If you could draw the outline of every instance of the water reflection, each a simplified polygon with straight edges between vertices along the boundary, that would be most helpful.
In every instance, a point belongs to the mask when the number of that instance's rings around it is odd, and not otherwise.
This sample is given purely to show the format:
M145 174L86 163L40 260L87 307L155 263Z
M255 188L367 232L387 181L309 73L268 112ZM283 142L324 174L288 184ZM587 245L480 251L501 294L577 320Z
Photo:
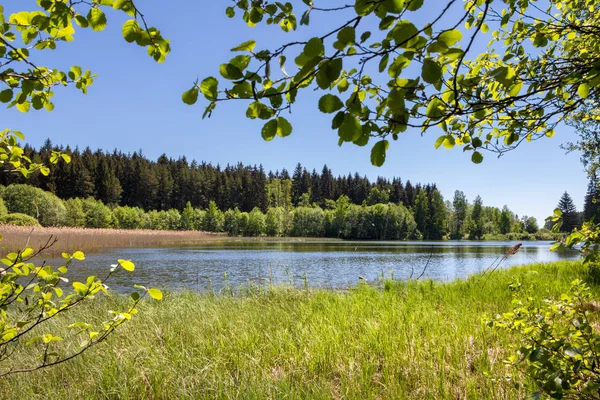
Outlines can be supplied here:
M194 247L126 249L116 249L100 254L88 255L85 261L75 263L69 272L71 279L81 280L90 275L102 275L117 258L132 259L136 264L135 273L119 273L109 286L118 291L129 291L134 283L176 290L185 288L189 289L206 290L212 285L215 290L221 290L225 285L224 273L228 275L228 282L234 286L270 281L275 283L290 282L296 285L303 285L305 278L310 286L333 287L342 287L355 284L360 276L372 281L382 275L403 279L420 275L426 265L425 277L441 280L461 278L486 269L516 242L413 242L287 241L235 242L226 242ZM548 262L577 258L578 254L574 252L549 252L550 242L526 242L518 253L505 260L500 267L538 262ZM52 265L59 265L60 260L47 260Z

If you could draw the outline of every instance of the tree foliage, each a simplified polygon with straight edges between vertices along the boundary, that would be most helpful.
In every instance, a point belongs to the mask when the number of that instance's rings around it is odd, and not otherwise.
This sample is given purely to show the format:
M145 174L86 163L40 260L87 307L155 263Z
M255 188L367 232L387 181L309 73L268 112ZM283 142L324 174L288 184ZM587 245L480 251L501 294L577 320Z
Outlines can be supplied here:
M80 304L108 291L105 284L118 269L133 271L135 266L131 261L119 259L102 279L91 275L85 282L73 282L70 287L66 285L68 268L74 260L84 260L84 253L63 254L63 264L57 268L44 264L38 265L34 262L55 242L50 237L47 244L36 250L26 247L22 251L7 254L1 259L0 276L0 376L33 371L66 362L105 340L116 328L136 315L138 303L147 295L157 300L163 299L160 290L139 286L140 291L131 294L132 304L125 310L111 310L109 319L98 325L79 320L70 325L70 332L53 332L53 321ZM150 28L132 0L101 0L83 1L39 0L33 11L21 11L5 16L4 7L0 4L0 102L21 112L45 109L51 112L54 108L54 89L59 86L74 86L85 94L95 78L93 72L72 65L68 70L39 64L46 52L73 40L77 29L89 28L99 32L106 27L107 17L104 11L111 8L132 17L123 25L123 35L126 41L135 43L148 49L148 54L161 63L169 51L169 43L156 28ZM89 201L72 201L66 208L61 200L45 191L25 185L12 185L3 192L9 210L14 213L3 217L4 222L35 224L37 219L44 225L76 224L84 213L86 220L92 215ZM71 160L69 155L49 150L48 164L33 162L17 142L25 138L20 131L6 129L0 133L0 167L10 173L19 173L27 178L37 171L46 176L50 174L50 165ZM20 356L24 351L39 352L37 364L19 365ZM69 183L76 189L86 189L86 179ZM101 220L105 217L99 211L97 219ZM69 343L79 344L74 351Z
M595 1L556 0L523 2L515 0L433 1L356 0L353 4L335 5L309 1L284 3L259 0L234 1L226 11L228 17L240 16L249 27L259 24L271 25L289 34L289 39L277 48L261 47L252 39L232 48L233 58L220 66L220 80L212 76L194 84L182 99L188 104L194 104L201 93L209 101L203 116L210 116L220 102L239 100L247 102L247 118L264 120L263 136L266 140L289 135L293 129L283 114L292 108L302 93L314 90L322 92L317 109L332 116L332 129L337 131L340 145L347 142L362 146L372 144L371 160L374 165L383 165L390 142L411 127L425 132L436 126L444 132L435 142L435 148L462 146L476 164L483 160L482 150L493 150L501 153L523 142L553 136L556 124L583 111L588 119L598 119L597 109L585 107L593 104L600 86L600 70L597 64L598 47L598 6ZM413 13L428 8L435 11L425 21L417 23ZM484 51L475 53L476 41L490 40ZM311 31L308 40L300 32L302 26ZM311 24L315 17L327 23Z

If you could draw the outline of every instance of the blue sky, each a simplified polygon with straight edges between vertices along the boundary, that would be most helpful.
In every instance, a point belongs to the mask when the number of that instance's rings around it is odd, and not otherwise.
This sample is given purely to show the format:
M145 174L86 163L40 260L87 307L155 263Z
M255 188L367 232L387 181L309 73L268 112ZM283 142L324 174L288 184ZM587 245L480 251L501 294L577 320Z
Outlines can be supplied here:
M32 145L39 146L48 137L57 144L133 152L142 148L145 155L153 159L164 153L171 157L184 155L188 158L224 165L228 163L262 164L267 170L286 168L291 172L297 162L320 171L325 163L338 175L356 171L371 178L399 176L412 182L435 182L446 199L451 199L455 189L463 190L471 202L479 193L485 204L501 207L506 204L519 215L533 215L542 224L545 217L550 214L565 190L571 194L578 208L582 209L587 180L577 154L566 155L559 145L576 137L569 127L561 127L553 138L525 144L500 158L488 153L484 162L477 166L460 150L434 149L434 142L441 133L435 129L422 135L416 130L409 130L391 145L385 165L379 168L370 165L370 147L361 148L347 144L340 148L336 132L330 129L331 117L317 112L315 95L310 94L299 99L288 118L294 125L294 133L287 138L264 142L260 136L261 123L245 119L245 106L241 103L220 104L210 119L201 120L204 103L201 99L196 106L187 106L181 102L181 93L190 87L195 79L218 74L218 66L231 58L230 48L248 39L257 39L258 47L271 48L285 40L310 37L326 31L323 18L314 18L309 32L305 27L294 36L287 36L276 27L248 28L239 18L229 19L223 14L228 1L207 2L180 0L167 7L167 2L152 1L141 4L147 19L171 39L172 51L164 64L155 64L142 48L126 43L121 36L121 26L125 19L116 13L108 13L109 25L105 32L78 31L74 42L61 45L56 51L43 53L42 64L67 68L72 65L79 65L99 75L87 96L72 88L56 89L54 112L39 111L21 115L16 109L2 110L3 126L21 130ZM26 9L31 0L5 5L6 12Z

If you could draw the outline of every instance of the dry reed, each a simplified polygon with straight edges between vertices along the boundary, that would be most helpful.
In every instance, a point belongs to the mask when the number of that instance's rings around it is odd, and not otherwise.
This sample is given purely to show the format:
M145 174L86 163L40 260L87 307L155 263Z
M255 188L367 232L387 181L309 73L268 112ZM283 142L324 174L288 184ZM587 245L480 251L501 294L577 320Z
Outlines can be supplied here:
M58 240L45 254L59 254L63 252L72 252L76 250L87 252L99 251L103 249L131 247L147 247L177 245L193 245L226 238L226 234L221 234L198 231L172 231L109 229L98 229L55 227L23 227L7 225L0 225L0 234L2 238L0 246L3 252L20 250L27 246L35 249L40 247L46 243L50 237L54 237Z

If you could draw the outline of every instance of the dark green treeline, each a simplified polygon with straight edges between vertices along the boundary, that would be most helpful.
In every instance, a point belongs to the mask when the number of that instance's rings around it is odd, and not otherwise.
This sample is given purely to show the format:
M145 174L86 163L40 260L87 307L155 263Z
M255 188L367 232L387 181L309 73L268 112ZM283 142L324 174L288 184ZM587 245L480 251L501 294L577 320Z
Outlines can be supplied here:
M101 223L64 223L68 226L167 229L201 229L209 231L225 231L232 235L250 235L336 237L362 239L397 239L420 238L426 239L461 238L479 239L496 235L519 234L527 235L538 232L537 222L526 216L520 218L509 210L483 206L479 196L471 205L461 191L456 191L452 201L445 201L435 184L412 184L399 178L378 178L374 183L356 173L335 177L326 165L319 174L315 169L311 173L299 164L291 174L285 170L267 173L261 166L228 165L224 168L207 163L189 162L183 157L176 160L162 156L156 161L149 160L140 152L125 154L116 150L112 153L55 147L48 141L40 150L25 145L25 153L35 162L48 163L52 150L61 150L71 156L71 163L60 162L52 168L49 176L35 174L26 183L54 194L63 200L67 209L75 207L78 215L83 215L76 204L80 201L93 199L111 212ZM1 173L0 184L7 186L25 182L18 174ZM133 214L140 215L138 224L123 222ZM18 206L8 211L23 213ZM150 223L147 215L157 222Z

